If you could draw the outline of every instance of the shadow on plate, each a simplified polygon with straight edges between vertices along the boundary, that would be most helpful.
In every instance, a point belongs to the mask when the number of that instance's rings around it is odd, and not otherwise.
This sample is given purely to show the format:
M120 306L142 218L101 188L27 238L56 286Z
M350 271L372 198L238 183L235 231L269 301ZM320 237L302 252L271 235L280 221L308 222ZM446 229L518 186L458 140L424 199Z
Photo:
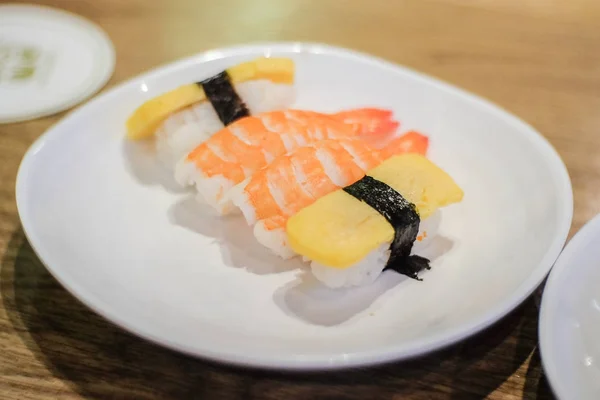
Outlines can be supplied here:
M141 184L150 186L157 185L174 194L190 194L183 197L167 210L171 223L180 226L207 237L215 238L220 244L223 261L226 265L237 268L242 268L254 273L263 275L288 271L302 267L302 262L295 260L284 262L259 245L242 217L218 217L210 208L195 201L193 191L180 187L174 179L171 173L157 160L152 142L142 141L136 142L124 141L123 150L129 171Z
M298 259L284 260L273 254L257 242L250 227L246 223L241 215L218 216L207 206L196 201L193 195L182 198L170 207L168 211L169 219L172 224L185 228L195 233L208 237L213 238L219 243L223 262L226 266L245 269L253 273L261 275L279 273L305 268L305 264Z
M128 170L141 184L149 186L159 185L170 193L178 194L188 192L187 188L182 188L175 180L171 171L170 171L158 161L152 141L132 141L123 139L123 152Z
M271 253L257 242L253 235L252 230L241 216L218 216L211 208L196 201L193 195L182 198L169 209L169 218L172 223L204 236L213 238L220 244L223 263L231 267L241 268L260 275L285 272L298 269L300 272L296 279L276 291L273 297L277 305L289 315L317 325L331 326L340 324L369 308L374 301L408 278L388 270L373 284L363 288L345 289L330 289L321 284L310 274L308 263L303 263L299 257L285 261ZM415 245L415 252L433 261L441 257L452 248L453 242L446 237L435 235ZM436 231L441 217L437 214L432 217L427 229L432 232ZM424 271L423 276L429 271Z
M349 289L330 289L322 284L310 273L306 271L301 273L294 281L277 290L273 297L276 304L288 315L295 318L299 318L309 323L324 326L335 326L343 323L368 309L375 301L407 278L394 272L386 271L371 285L364 287Z
M419 359L375 367L336 372L306 373L285 373L228 367L179 354L132 336L89 310L62 288L49 274L35 255L21 230L16 230L5 250L0 271L0 288L1 300L10 322L5 325L9 335L19 335L29 350L50 372L86 398L184 399L195 398L290 400L312 398L360 399L369 398L435 399L484 399L510 378L503 392L524 399L546 399L551 397L543 378L536 350L537 338L537 307L531 299L491 328L461 343ZM47 384L56 398L69 397L70 388ZM42 389L50 377L40 369L36 376ZM28 356L26 351L21 355L25 360Z
M392 271L385 271L377 278L373 284L364 287L332 289L322 284L306 269L293 281L277 290L273 297L276 304L288 315L316 325L329 326L339 325L368 310L371 305L389 291L410 278ZM434 236L419 250L418 254L430 259L432 262L441 257L452 248L453 242L448 238L441 236ZM420 275L425 279L429 271L425 271Z

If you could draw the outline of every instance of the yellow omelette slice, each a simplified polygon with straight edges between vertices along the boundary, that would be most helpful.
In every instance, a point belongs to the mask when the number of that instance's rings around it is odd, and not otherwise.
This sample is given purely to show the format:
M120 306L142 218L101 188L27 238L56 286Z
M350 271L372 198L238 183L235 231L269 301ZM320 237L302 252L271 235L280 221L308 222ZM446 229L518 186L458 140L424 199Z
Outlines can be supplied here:
M206 100L206 96L201 86L195 83L191 83L177 88L150 100L138 107L126 122L127 138L137 140L151 137L159 124L171 114L195 103ZM294 82L295 69L293 60L286 58L267 58L263 57L236 65L226 70L233 84L253 80L266 79L275 83L290 84Z
M361 260L369 253L385 243L392 242L394 235L394 229L382 215L365 203L340 189L319 199L290 218L287 223L286 230L290 246L297 253L321 264L336 268L346 268ZM463 191L448 174L425 157L417 154L406 154L392 157L366 174L386 184L394 189L410 202L415 204L422 221L435 212L438 208L461 201L463 197Z

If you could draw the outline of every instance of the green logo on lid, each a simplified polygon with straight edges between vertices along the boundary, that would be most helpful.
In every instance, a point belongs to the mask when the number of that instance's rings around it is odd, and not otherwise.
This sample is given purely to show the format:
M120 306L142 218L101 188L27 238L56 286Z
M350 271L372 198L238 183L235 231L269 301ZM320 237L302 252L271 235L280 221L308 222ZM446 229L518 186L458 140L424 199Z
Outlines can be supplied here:
M41 73L49 64L48 55L43 53L41 50L31 45L21 45L14 43L10 43L0 40L0 84L5 83L25 83L37 79L42 79Z

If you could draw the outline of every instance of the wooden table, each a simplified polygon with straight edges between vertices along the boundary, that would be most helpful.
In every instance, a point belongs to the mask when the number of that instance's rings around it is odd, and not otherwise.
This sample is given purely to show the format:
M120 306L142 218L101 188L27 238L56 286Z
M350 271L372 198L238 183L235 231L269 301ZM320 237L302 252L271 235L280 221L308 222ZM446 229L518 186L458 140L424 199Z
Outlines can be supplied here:
M102 26L116 44L117 68L109 87L154 66L214 47L258 40L297 40L326 42L373 53L458 85L493 101L531 123L547 137L565 160L573 181L576 208L571 234L600 209L600 66L600 3L595 0L374 0L369 3L363 0L176 0L172 2L143 0L49 0L40 2L81 14ZM7 399L108 398L155 399L213 398L220 399L334 399L398 398L407 399L543 399L552 398L541 368L537 344L537 308L535 296L497 325L470 340L417 361L343 373L290 375L231 369L179 355L133 337L89 311L56 283L33 253L20 228L14 197L15 176L21 157L32 142L64 114L19 124L0 125L0 294L0 397Z

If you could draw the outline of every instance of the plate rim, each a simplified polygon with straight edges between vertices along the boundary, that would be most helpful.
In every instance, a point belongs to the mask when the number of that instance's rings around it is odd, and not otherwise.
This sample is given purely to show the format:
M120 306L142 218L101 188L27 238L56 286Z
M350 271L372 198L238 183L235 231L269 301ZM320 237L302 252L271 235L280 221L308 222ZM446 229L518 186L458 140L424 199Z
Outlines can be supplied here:
M442 349L474 335L491 326L515 309L538 288L550 271L565 243L571 226L573 213L573 200L572 185L566 165L552 144L538 130L505 109L482 97L434 77L371 54L353 49L316 42L288 41L260 41L210 49L160 65L121 82L90 100L83 106L71 111L34 141L24 155L19 166L15 185L17 209L23 231L32 248L48 271L63 287L92 311L136 336L159 345L194 357L230 365L255 368L299 371L304 370L332 370L375 365L411 359ZM390 69L463 98L493 114L499 115L511 124L520 127L534 144L540 155L552 166L557 184L562 186L562 206L557 232L541 261L521 283L514 292L497 303L481 316L442 335L432 335L428 340L417 342L410 347L400 345L342 355L333 360L326 356L310 355L284 359L268 356L257 357L210 350L207 345L202 351L171 342L167 339L154 337L148 333L129 325L112 310L100 309L79 290L76 282L67 282L61 278L59 270L51 266L34 233L35 228L24 211L26 180L35 155L56 132L73 117L92 105L115 97L123 87L143 83L144 79L167 69L174 69L189 64L199 64L212 60L247 54L255 54L267 50L277 52L325 54L368 63L376 67Z
M538 331L540 354L544 371L548 378L549 385L556 396L560 399L567 399L570 393L556 367L558 364L555 360L556 351L553 351L550 341L552 334L552 321L556 319L551 317L553 308L551 302L558 297L561 290L564 286L562 278L566 270L573 268L573 261L577 259L578 255L582 254L581 249L589 244L590 239L596 236L600 235L600 212L587 221L584 225L573 237L566 246L556 261L554 266L549 274L545 285L540 304Z

